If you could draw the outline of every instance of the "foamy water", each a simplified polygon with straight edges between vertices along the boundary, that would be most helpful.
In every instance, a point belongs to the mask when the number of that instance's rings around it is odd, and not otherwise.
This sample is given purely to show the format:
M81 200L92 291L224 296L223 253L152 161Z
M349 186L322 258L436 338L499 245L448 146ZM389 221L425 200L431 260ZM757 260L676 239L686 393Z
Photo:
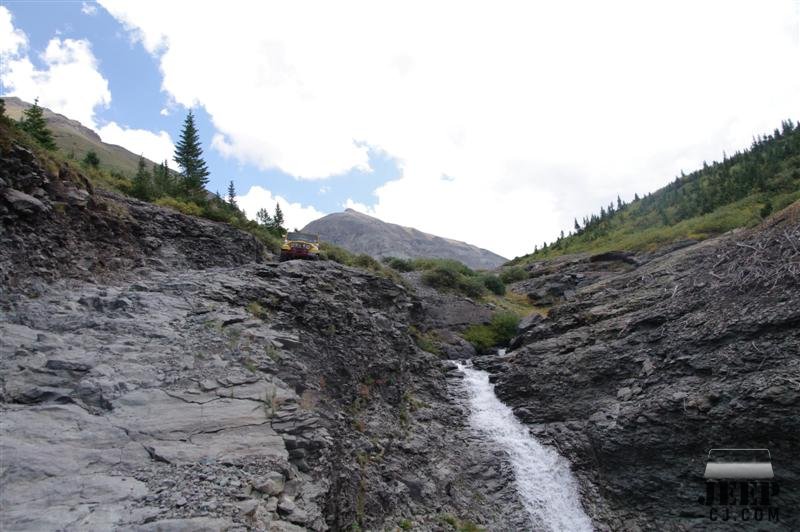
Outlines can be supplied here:
M463 364L457 364L464 374L463 385L468 393L470 413L469 421L472 428L505 453L514 471L516 487L521 501L530 517L534 531L592 531L591 522L580 505L577 483L570 470L569 463L554 450L539 443L517 419L510 408L501 402L495 394L487 372L475 369Z

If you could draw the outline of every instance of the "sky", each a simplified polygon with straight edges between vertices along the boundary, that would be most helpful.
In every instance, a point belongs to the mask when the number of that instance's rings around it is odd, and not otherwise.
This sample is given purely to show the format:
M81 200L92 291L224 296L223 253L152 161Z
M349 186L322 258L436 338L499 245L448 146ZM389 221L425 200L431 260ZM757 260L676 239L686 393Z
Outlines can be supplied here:
M771 132L785 118L800 119L800 0L582 1L298 2L141 2L114 0L62 2L1 0L0 5L0 93L32 100L95 129L104 141L122 145L153 160L170 159L186 112L194 110L211 176L208 189L225 193L229 180L235 181L239 203L250 215L279 201L290 229L348 207L393 222L478 245L510 258L530 252L607 203L658 189L678 176L750 145L755 134Z

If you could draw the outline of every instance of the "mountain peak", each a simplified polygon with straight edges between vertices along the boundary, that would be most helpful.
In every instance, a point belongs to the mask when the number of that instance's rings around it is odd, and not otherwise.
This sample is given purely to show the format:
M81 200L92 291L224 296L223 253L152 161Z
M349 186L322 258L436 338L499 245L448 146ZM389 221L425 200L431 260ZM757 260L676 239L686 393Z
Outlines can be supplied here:
M321 239L340 246L354 253L364 253L379 259L390 256L402 258L438 258L455 259L474 269L492 269L504 263L506 259L492 252L467 243L425 233L416 229L386 222L347 207L344 212L329 214L304 226L303 231L319 234Z

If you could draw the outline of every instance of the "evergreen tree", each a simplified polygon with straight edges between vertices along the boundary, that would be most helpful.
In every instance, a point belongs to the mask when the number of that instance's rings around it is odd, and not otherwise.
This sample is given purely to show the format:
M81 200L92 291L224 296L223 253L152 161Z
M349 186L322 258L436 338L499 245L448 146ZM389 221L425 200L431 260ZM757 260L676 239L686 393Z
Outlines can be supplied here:
M154 197L173 195L175 191L175 184L171 174L167 165L167 160L158 165L153 167L153 193Z
M40 144L48 150L56 150L57 148L52 133L48 128L44 118L42 108L38 106L38 98L36 98L33 106L27 109L23 113L23 117L19 122L19 127L28 133Z
M273 217L273 223L276 228L282 229L284 221L284 217L281 209L279 203L276 203L275 213Z
M83 160L83 163L94 168L98 168L100 163L98 155L93 151L88 151Z
M619 195L617 197L617 209L619 210L622 208L623 204L623 203Z
M269 227L272 225L272 218L269 213L267 209L262 208L256 213L256 217L258 221L262 226Z
M138 198L147 201L151 199L152 195L152 178L146 167L146 163L144 157L140 155L137 172L133 180L132 194Z
M5 117L5 103L4 99L0 98L0 117Z
M574 228L576 232L580 230L580 226L577 220L577 218L574 218Z
M236 201L236 195L234 183L231 179L228 186L227 199L228 204L232 207L238 208Z
M209 172L205 162L202 157L202 150L192 111L190 110L185 120L179 141L176 146L173 160L181 167L183 179L181 184L184 192L198 192L207 184Z

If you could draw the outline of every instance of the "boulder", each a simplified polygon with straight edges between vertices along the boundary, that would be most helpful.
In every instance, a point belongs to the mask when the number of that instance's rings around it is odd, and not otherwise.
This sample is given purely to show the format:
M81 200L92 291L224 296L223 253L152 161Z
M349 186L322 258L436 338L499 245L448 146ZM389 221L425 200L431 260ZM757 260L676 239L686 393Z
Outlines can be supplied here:
M10 204L12 208L21 213L26 214L34 214L40 212L46 211L49 207L44 204L41 200L18 190L12 189L7 189L3 191L3 198Z

